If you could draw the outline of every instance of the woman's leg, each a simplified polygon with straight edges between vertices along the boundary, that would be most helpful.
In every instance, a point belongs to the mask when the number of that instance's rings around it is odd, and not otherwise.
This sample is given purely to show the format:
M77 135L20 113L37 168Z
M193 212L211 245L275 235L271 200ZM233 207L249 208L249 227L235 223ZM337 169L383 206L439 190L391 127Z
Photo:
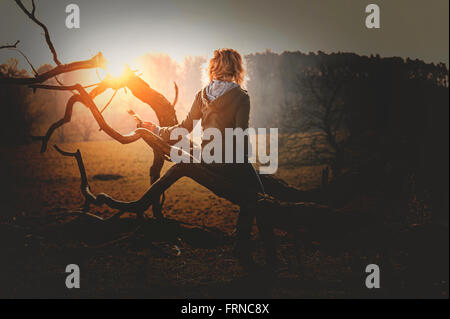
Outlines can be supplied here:
M252 211L251 207L245 206L247 205L242 205L240 208L237 224L237 241L240 242L245 242L249 240L250 240L251 234L251 230L255 215L254 212L254 208Z
M276 261L276 251L275 238L273 224L267 216L265 216L263 212L258 212L256 205L241 205L237 225L236 238L236 242L234 250L234 254L239 260L243 266L252 267L256 265L253 260L251 254L251 230L256 216L257 226L263 242L266 262L267 266L271 268L275 267Z
M256 266L252 258L251 252L251 230L255 216L254 214L255 210L255 207L250 207L247 205L241 205L238 218L236 229L236 241L233 253L234 255L244 267L251 268Z
M270 268L274 268L276 265L276 249L274 229L273 224L269 217L263 213L261 213L256 216L256 220L261 237L263 241L266 263Z

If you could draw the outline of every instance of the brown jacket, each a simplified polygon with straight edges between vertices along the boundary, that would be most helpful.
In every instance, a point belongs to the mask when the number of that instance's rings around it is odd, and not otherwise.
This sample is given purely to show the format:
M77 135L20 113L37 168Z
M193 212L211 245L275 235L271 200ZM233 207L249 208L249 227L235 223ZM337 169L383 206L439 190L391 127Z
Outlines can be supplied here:
M198 92L196 96L190 111L185 119L180 124L170 127L164 127L160 129L160 135L164 140L169 141L172 130L176 128L184 128L191 132L193 128L193 120L201 120L203 130L210 128L218 128L224 138L225 128L240 128L244 129L248 128L249 121L250 103L248 92L239 87L236 87L226 92L211 102L209 100L204 89Z
M178 127L185 128L190 132L193 128L193 121L201 119L203 130L210 128L216 128L220 130L222 134L222 139L225 138L225 128L241 128L244 130L248 128L249 122L250 102L248 93L240 87L236 87L226 92L211 102L209 100L204 89L198 92L196 96L190 111L184 121L177 125L170 127L164 127L160 129L160 136L165 140L170 142L170 134L172 130ZM248 194L253 194L258 191L265 192L261 184L251 163L248 162L247 151L247 147L244 152L244 159L245 163L224 164L225 144L224 140L222 140L222 164L206 164L213 168L219 173L225 176L235 182L241 187L242 196L250 198ZM248 146L249 141L245 138L244 146ZM203 146L210 141L203 141L201 146ZM235 162L235 151L233 155ZM234 150L236 143L234 140Z

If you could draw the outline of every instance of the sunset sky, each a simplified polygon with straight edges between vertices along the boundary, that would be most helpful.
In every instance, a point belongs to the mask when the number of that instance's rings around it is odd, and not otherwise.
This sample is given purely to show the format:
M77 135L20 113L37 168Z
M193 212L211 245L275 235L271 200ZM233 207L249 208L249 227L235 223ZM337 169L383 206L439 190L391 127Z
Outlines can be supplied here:
M449 30L449 0L421 1L417 0L375 1L345 0L295 1L283 0L272 1L238 0L197 0L193 1L177 0L129 0L125 1L111 0L36 0L38 17L48 26L55 45L63 62L89 58L98 51L103 51L106 57L114 63L127 62L132 64L133 59L147 52L163 52L180 62L185 55L196 55L209 56L216 47L233 47L245 54L264 51L268 48L275 52L287 50L300 50L305 52L321 50L326 52L343 51L367 55L377 53L383 56L397 56L419 58L429 62L448 62ZM41 30L22 13L13 0L0 0L0 44L11 43L21 39L20 47L31 59L34 65L51 62L51 57L45 45ZM365 6L370 3L379 3L381 10L381 30L365 29ZM69 30L65 26L65 6L70 3L78 3L81 13L81 28ZM17 54L3 49L0 55L0 63ZM23 0L28 5L30 0Z

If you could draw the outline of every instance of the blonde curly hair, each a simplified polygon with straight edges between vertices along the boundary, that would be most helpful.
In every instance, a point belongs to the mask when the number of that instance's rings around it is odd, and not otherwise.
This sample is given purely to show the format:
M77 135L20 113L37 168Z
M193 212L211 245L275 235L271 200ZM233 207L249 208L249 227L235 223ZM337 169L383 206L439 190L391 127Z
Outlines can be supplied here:
M215 79L218 80L225 80L229 81L231 80L239 84L243 83L244 75L244 69L242 63L242 57L236 50L232 49L219 49L214 51L214 57L210 60L208 70L209 80L212 81Z

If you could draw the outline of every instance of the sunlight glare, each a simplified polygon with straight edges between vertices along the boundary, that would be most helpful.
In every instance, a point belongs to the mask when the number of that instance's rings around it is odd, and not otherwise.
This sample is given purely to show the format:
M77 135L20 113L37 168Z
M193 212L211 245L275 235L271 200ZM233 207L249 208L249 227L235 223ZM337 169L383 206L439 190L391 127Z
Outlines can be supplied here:
M115 77L120 77L123 73L125 69L126 64L123 61L111 60L109 61L108 62L107 68L106 70L108 74L110 74Z

